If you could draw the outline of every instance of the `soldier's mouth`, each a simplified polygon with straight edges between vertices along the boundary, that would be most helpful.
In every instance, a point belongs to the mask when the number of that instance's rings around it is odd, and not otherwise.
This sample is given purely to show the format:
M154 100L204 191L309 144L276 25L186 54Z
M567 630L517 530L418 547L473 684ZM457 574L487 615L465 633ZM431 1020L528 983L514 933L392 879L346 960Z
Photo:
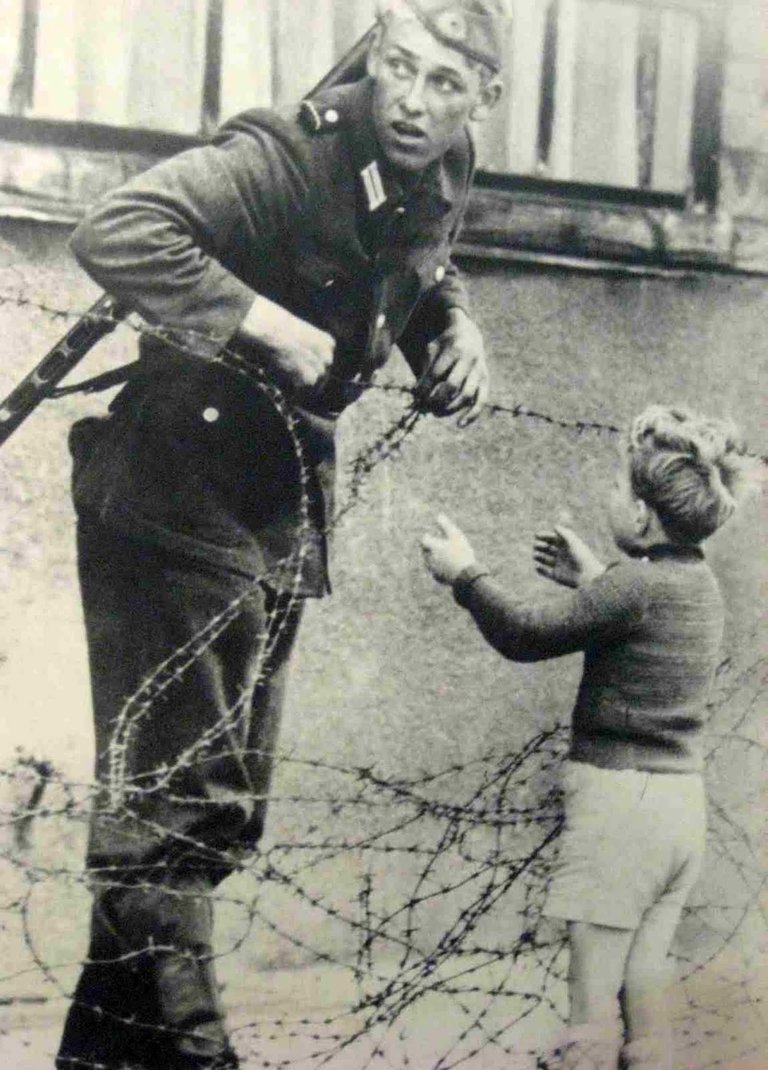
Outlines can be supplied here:
M396 120L391 123L391 128L394 132L400 141L413 143L422 141L427 137L422 129L415 125L401 120Z

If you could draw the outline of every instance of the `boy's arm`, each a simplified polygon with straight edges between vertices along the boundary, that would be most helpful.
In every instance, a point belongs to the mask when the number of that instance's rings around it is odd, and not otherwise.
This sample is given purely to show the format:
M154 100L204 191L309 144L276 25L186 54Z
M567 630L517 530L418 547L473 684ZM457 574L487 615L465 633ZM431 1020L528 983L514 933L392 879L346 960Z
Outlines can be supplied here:
M606 567L579 536L569 528L563 525L556 525L552 530L536 534L534 541L533 554L536 570L541 575L563 586L578 587L589 583L603 573Z
M545 601L534 603L513 600L492 580L484 566L473 564L465 568L453 582L454 595L458 604L468 609L486 640L505 657L515 661L532 662L574 653L594 644L615 642L628 636L642 620L644 609L643 587L632 569L624 567L610 568L590 584L549 598Z
M443 514L436 518L439 534L425 534L422 539L425 565L438 582L452 586L457 602L469 610L487 641L506 657L520 661L536 661L576 652L596 643L617 641L630 633L643 618L646 586L636 568L628 564L607 569L589 584L538 603L525 603L512 600L489 576L489 570L477 562L473 548L462 531Z

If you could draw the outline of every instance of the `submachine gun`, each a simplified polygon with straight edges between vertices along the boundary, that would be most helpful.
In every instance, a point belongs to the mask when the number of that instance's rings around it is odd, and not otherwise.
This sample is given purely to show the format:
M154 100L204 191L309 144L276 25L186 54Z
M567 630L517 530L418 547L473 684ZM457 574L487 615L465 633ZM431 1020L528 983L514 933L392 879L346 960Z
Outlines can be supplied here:
M44 400L72 393L100 390L125 380L125 369L119 368L79 384L63 387L57 386L100 340L112 332L131 310L108 294L103 294L11 392L0 404L0 446L4 443L37 407ZM359 40L307 95L312 95L327 88L356 81L365 74L365 61L371 36L374 32L373 27Z

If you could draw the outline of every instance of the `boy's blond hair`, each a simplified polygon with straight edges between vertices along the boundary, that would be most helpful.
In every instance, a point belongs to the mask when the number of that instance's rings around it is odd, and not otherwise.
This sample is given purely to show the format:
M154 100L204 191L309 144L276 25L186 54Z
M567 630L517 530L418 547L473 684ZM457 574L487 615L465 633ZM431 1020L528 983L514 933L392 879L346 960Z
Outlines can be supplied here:
M683 408L652 405L637 417L631 425L628 442L631 486L634 494L655 510L667 534L676 542L699 543L716 531L732 514L751 483L754 467L731 421L708 419Z

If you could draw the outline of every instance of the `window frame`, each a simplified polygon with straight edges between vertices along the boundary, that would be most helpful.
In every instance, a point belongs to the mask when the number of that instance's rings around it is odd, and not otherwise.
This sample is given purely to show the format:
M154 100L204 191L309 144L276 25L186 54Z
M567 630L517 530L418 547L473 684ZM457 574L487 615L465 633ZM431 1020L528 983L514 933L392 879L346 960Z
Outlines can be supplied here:
M690 171L693 185L688 193L560 179L512 171L501 171L478 168L474 182L478 188L570 200L634 206L641 208L669 208L681 211L695 206L713 213L717 207L720 184L719 168L727 11L719 0L607 0L611 3L663 10L678 10L696 15L699 23L699 35L691 129ZM543 107L551 103L542 95L539 120L541 124Z
M478 168L474 184L481 189L563 200L679 210L700 206L713 213L718 201L724 54L727 12L717 0L608 0L612 3L694 12L699 18L700 32L694 94L691 140L691 171L693 186L689 194L592 183ZM18 61L11 85L11 111L0 114L0 140L70 150L123 152L162 157L205 143L221 119L221 77L224 0L206 0L205 55L199 133L182 133L169 130L24 115L32 103L36 70L35 49L40 0L23 0Z

